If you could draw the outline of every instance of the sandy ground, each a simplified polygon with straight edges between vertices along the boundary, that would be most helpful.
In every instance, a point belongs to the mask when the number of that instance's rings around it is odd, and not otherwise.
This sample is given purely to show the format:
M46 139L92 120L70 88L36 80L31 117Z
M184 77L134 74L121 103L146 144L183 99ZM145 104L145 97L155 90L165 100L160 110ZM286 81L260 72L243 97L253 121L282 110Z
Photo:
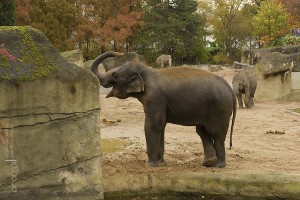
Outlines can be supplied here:
M100 97L101 101L101 130L102 138L106 140L116 139L126 141L122 150L111 153L103 152L102 166L104 175L114 175L150 173L157 173L191 171L197 172L214 171L221 171L248 170L260 172L270 172L299 173L300 159L300 116L287 111L289 109L300 108L300 102L256 102L255 107L251 109L238 109L233 135L233 149L229 150L229 133L226 140L227 167L222 169L214 168L206 168L201 165L203 157L203 149L201 141L195 131L195 127L188 127L170 124L167 125L165 133L165 159L168 165L164 167L151 168L146 166L147 157L144 130L144 114L142 106L138 100L131 98L124 100L113 98L106 99L104 95L108 92L102 88ZM230 70L223 70L216 73L231 82L234 71Z

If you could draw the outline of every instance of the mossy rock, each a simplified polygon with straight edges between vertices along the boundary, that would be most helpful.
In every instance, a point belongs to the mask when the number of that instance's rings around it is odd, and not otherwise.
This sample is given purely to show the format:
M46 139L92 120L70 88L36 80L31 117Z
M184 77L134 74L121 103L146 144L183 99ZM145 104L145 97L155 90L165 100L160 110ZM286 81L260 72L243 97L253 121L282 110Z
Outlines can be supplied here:
M3 145L0 139L0 152L6 152L0 154L0 167L1 171L0 180L0 199L103 199L103 189L101 165L100 126L99 82L97 77L91 72L68 62L40 31L29 27L0 27L0 135L7 139ZM14 160L14 167L11 162L3 162L7 159ZM12 183L12 168L14 179Z
M61 52L61 55L65 58L71 63L78 65L76 66L84 67L84 60L82 51L80 49L76 49L76 50L67 51L63 52Z
M77 66L71 64L61 56L58 50L54 47L52 45L45 35L40 31L28 26L0 26L0 80L12 80L19 83L25 81L32 81L39 78L46 78L52 76L63 76L64 78L73 77L68 75L68 73L75 74L70 71L79 70Z

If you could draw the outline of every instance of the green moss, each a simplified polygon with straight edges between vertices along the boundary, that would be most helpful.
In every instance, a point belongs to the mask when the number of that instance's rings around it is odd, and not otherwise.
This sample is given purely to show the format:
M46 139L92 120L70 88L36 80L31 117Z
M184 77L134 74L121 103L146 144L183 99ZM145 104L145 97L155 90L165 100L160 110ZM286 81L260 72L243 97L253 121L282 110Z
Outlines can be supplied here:
M7 74L2 74L0 77L2 78L0 79L6 80L10 80L11 79L9 75Z
M45 52L52 48L45 48L43 44L40 44L32 38L36 36L41 37L46 37L38 35L43 33L30 27L18 27L14 26L10 27L2 26L0 29L0 33L5 33L16 35L18 39L11 44L8 48L5 43L5 48L15 57L17 58L16 61L8 61L2 62L3 58L0 61L0 70L6 68L10 67L9 71L11 75L15 75L17 77L13 77L19 82L26 81L32 81L36 79L36 78L49 77L53 74L53 72L60 68L54 62L50 56L45 55Z
M105 153L113 153L123 151L125 150L125 147L129 145L129 142L127 140L117 139L102 139L101 142L102 152Z
M295 108L297 109L293 109L292 111L297 113L300 114L300 108Z
M10 66L10 63L8 59L0 54L0 67L7 68Z

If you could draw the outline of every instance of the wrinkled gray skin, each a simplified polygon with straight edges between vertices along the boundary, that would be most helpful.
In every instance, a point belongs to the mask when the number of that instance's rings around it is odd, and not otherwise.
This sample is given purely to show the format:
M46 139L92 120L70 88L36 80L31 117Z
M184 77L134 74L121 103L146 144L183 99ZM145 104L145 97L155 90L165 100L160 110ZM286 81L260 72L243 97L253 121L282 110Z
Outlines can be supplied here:
M242 94L244 94L244 103L246 108L249 108L254 107L254 102L253 100L257 85L257 78L254 72L253 72L246 70L242 69L244 70L240 70L237 74L236 73L233 77L232 83L233 87L233 91L236 96L238 100L240 110L241 109L245 108L244 107L243 105Z
M171 67L172 65L172 60L171 55L167 55L163 54L159 56L156 60L156 66L162 68L167 67Z
M170 123L188 126L195 126L198 134L202 140L205 155L203 165L209 167L213 166L222 167L226 167L225 156L225 150L224 143L230 121L230 117L233 113L230 138L230 148L232 145L232 132L234 124L236 112L236 99L230 86L224 79L220 77L201 70L185 67L168 68L163 70L150 68L141 63L135 62L128 62L116 68L109 71L105 74L99 74L98 70L98 66L105 58L113 56L119 56L123 54L112 52L108 52L97 57L92 66L92 70L97 76L102 86L106 88L112 87L111 91L106 97L115 97L121 99L125 99L129 97L137 98L143 105L145 116L145 123L144 127L147 147L148 161L148 165L153 167L166 165L164 158L164 135L166 124Z

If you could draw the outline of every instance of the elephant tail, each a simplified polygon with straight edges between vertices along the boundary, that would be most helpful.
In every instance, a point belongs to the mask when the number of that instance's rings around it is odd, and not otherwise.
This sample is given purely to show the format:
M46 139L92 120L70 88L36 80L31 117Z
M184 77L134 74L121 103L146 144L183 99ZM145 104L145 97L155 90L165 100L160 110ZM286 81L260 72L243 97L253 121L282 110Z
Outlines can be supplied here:
M236 97L232 90L230 91L232 91L233 105L233 112L232 121L230 135L230 150L232 147L232 137L233 129L235 121L237 108L237 102Z

